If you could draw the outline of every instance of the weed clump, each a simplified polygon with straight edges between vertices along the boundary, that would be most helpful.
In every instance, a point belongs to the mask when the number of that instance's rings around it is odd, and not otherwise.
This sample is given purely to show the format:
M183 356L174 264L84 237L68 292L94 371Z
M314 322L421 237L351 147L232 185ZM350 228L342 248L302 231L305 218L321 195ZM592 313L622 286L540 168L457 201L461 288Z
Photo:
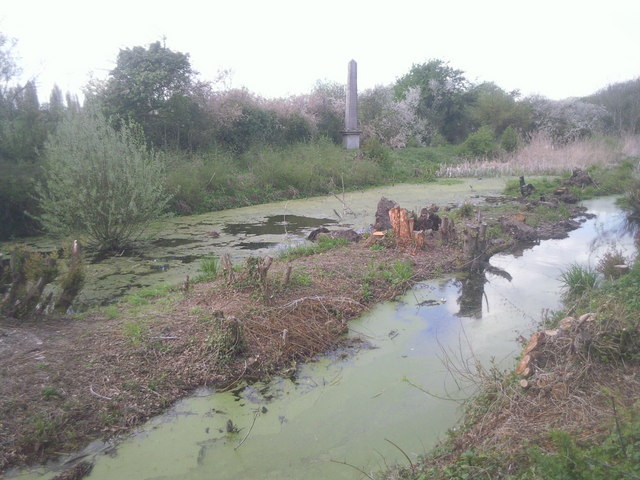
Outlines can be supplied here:
M566 270L561 273L561 278L565 291L565 297L568 299L577 299L591 292L598 284L598 272L590 266L583 266L576 264L571 264Z
M245 343L242 324L234 317L225 318L223 315L213 315L211 327L212 331L208 336L206 343L206 348L220 364L224 364L228 363L245 350Z
M200 268L202 272L195 280L197 282L203 282L212 281L216 279L220 271L220 261L217 256L209 255L210 256L205 256L202 260Z
M612 248L605 253L596 266L596 270L603 275L606 280L615 280L619 278L624 274L627 267L628 261L622 252L616 248Z

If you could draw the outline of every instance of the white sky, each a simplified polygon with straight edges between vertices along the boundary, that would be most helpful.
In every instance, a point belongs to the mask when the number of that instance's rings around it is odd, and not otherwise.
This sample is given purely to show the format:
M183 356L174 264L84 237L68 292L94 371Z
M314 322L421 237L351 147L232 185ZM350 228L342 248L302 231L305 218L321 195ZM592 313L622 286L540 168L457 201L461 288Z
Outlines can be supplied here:
M231 87L246 87L252 92L269 98L310 92L317 80L346 83L347 63L352 58L358 62L359 91L378 85L388 85L409 71L411 65L437 58L448 61L450 66L464 71L466 78L474 82L492 81L506 90L519 89L524 95L537 94L553 99L587 95L610 84L640 77L640 0L535 0L395 0L391 2L367 0L186 0L169 2L162 0L19 0L0 0L0 32L19 41L14 51L26 79L36 77L40 99L47 101L54 82L64 91L79 94L91 76L104 79L115 65L119 49L144 46L166 37L167 48L190 54L191 64L203 80L213 80L220 69L232 70Z

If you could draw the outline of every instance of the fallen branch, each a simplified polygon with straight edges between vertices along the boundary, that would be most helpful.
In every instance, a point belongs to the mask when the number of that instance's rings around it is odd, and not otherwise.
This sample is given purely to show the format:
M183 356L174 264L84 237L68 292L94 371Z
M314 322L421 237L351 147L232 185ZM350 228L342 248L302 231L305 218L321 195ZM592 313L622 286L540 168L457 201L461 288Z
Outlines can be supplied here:
M341 303L350 303L358 305L362 305L360 303L348 297L339 297L317 296L311 296L307 297L303 297L292 301L282 306L274 307L274 309L285 309L293 307L294 308L299 304L308 301L316 301L321 302L324 300L330 300L335 301Z
M112 398L104 396L95 392L92 387L92 385L90 385L89 389L91 394L92 394L99 398L110 401L112 400Z
M385 437L385 441L386 441L398 449L407 460L409 463L412 470L412 471L415 470L414 464L412 462L410 458L402 448L400 448L397 444L390 440L386 438Z
M261 411L257 410L256 410L254 414L254 417L251 425L246 435L245 436L234 449L235 450L236 450L243 444L250 434L255 424L257 418Z
M367 477L371 480L375 480L376 479L363 470L356 466L348 463L347 462L339 461L331 459L330 462L348 466L356 470L361 473Z

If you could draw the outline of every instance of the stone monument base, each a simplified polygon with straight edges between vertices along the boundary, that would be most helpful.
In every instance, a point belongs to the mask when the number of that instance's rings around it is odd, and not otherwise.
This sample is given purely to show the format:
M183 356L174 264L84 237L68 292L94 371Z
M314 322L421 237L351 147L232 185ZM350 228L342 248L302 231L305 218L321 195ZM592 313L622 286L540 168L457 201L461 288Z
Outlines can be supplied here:
M361 131L343 131L343 148L350 150L356 150L360 148L360 137Z

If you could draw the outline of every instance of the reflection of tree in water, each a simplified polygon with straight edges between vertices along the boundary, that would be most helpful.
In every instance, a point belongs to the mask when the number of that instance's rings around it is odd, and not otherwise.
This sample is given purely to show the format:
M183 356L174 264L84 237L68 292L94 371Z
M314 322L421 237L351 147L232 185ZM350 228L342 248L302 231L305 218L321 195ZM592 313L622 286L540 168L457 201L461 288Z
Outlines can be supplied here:
M623 233L633 236L636 246L640 247L640 214L629 213L626 217L624 222L623 229Z
M484 284L487 282L484 270L476 270L469 272L467 276L458 280L460 286L459 295L457 302L460 307L460 309L456 316L463 317L469 317L478 319L482 318L482 303L484 295Z
M488 263L486 263L479 268L469 271L465 277L457 280L460 286L459 295L457 302L460 307L460 309L456 316L463 317L469 317L477 319L482 318L483 298L486 299L484 291L484 286L487 281L486 272L488 272L511 281L512 277L509 273Z

